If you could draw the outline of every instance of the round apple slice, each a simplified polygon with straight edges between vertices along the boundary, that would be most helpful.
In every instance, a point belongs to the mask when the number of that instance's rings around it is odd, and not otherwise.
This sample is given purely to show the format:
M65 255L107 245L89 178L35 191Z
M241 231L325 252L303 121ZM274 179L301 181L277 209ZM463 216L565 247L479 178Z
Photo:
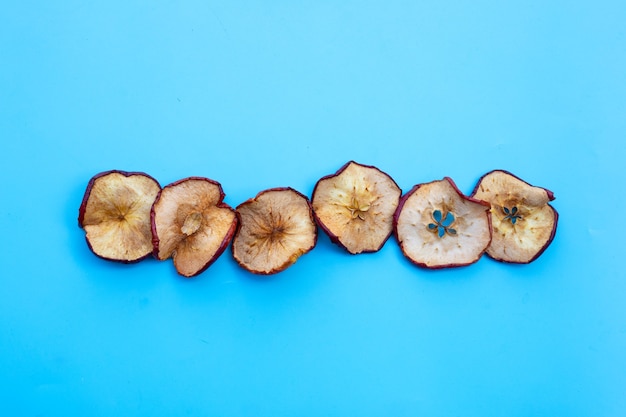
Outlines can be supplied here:
M433 269L468 265L478 261L487 248L491 240L491 227L488 203L465 196L458 189L452 179L446 177L442 180L417 185L403 197L394 217L395 234L404 255L411 261L419 266Z
M234 210L222 200L225 195L220 184L210 179L201 177L189 177L165 186L159 194L152 208L151 218L154 252L155 257L162 261L172 256L177 272L186 277L198 275L211 265L225 250L231 240L236 228L237 220Z
M86 233L86 238L89 248L98 256L104 259L128 263L136 262L149 256L152 251L152 236L150 224L150 209L160 189L160 185L155 179L144 173L113 170L94 175L88 183L79 211L78 224Z
M272 274L282 271L297 261L300 256L310 251L316 245L317 231L309 201L304 195L291 188L274 188L260 192L257 196L242 203L236 209L240 224L232 245L233 256L240 266L253 273L265 275Z
M548 202L554 200L554 196L552 192L544 188L533 186L510 173L502 170L494 170L482 176L471 196L491 203L491 211L493 226L493 238L491 244L487 250L487 254L495 260L512 263L527 263L531 262L541 255L552 241L555 235L558 221L558 213Z
M342 247L352 254L358 254L364 252L375 252L381 249L393 231L393 215L398 205L401 194L401 190L391 177L377 168L372 166L362 165L351 160L334 174L321 178L315 186L312 196L312 205L315 217L320 226L330 238L332 242Z

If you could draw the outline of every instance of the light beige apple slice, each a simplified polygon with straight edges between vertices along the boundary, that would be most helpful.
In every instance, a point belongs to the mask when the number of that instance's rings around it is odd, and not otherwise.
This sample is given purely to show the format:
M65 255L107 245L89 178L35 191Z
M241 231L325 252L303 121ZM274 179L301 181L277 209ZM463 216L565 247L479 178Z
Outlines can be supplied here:
M196 276L208 268L224 251L231 240L236 228L237 222L234 210L223 201L225 195L220 184L210 179L201 177L189 177L165 186L159 194L152 208L151 219L153 238L154 254L157 259L164 260L172 257L177 272L186 277Z
M478 182L472 196L490 203L493 228L493 238L491 244L487 250L487 254L494 259L505 262L516 263L529 263L536 259L543 253L553 240L555 235L558 221L558 213L548 202L554 200L554 194L549 190L531 185L505 170L494 170L484 175Z
M234 258L240 266L253 273L265 275L272 274L282 271L296 262L300 256L310 251L316 245L317 235L317 229L314 220L310 203L306 197L292 188L274 188L260 192L255 198L247 200L235 209L239 218L239 227L232 244L232 250Z
M129 263L138 261L147 257L152 251L152 236L150 224L150 209L160 189L160 185L155 179L144 173L113 170L94 175L88 183L79 211L78 224L86 233L86 240L90 249L98 256L104 259Z
M402 198L394 219L396 237L403 253L411 262L426 268L441 268L463 266L477 262L491 242L491 227L488 203L465 196L458 189L452 179L447 177L442 180L417 185Z
M365 252L375 252L381 249L393 231L393 215L398 205L401 194L401 190L391 177L377 168L372 166L363 165L350 161L338 170L335 174L323 177L316 183L312 196L312 204L315 217L318 223L334 243L345 249L352 254L357 254Z

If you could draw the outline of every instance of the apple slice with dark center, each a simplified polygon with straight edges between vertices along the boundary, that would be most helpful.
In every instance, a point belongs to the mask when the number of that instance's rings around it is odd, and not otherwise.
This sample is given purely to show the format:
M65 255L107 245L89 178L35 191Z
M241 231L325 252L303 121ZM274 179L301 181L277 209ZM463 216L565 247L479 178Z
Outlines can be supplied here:
M317 231L309 201L304 195L291 188L274 188L260 192L255 198L247 200L236 208L239 219L239 227L232 245L233 256L240 266L253 273L265 275L272 274L282 271L297 261L300 256L310 251L315 246L317 238Z
M150 209L161 187L155 179L144 173L113 170L97 174L89 182L80 207L78 220L79 226L85 230L88 246L96 255L104 259L129 263L138 261L147 257L152 251L152 236L150 224Z
M417 185L403 197L394 217L395 234L404 255L415 264L428 268L441 268L463 266L476 262L486 250L491 240L490 207L488 203L465 196L458 189L452 179L447 177L442 180Z
M494 170L481 177L474 191L472 196L490 203L493 228L493 239L487 251L488 255L494 259L505 262L516 263L527 263L531 262L541 255L552 241L555 235L558 221L558 212L548 203L555 199L552 192L544 188L533 186L510 173L502 170Z
M234 210L223 201L225 195L220 184L210 179L201 177L190 177L178 181L164 187L158 196L152 208L151 219L153 235L154 254L160 261L172 257L177 272L186 277L192 277L206 270L225 250L232 238L236 228L237 222Z
M351 161L346 164L334 174L322 178L316 183L312 196L312 204L315 217L319 225L328 235L332 241L352 254L357 254L365 252L375 252L381 249L393 231L393 215L398 205L401 194L401 190L391 177L376 167L364 165Z

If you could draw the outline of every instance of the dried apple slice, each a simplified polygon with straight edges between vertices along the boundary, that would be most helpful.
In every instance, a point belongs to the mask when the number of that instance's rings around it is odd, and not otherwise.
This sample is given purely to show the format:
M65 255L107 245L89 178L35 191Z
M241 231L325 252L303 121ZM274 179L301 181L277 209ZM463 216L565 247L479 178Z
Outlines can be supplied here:
M104 259L129 263L138 261L150 255L152 251L152 236L150 224L150 209L161 187L155 179L144 173L112 170L95 175L88 183L79 211L78 224L86 233L86 238L89 248L98 256Z
M471 196L487 201L491 204L491 211L493 226L493 238L491 244L487 250L487 254L494 259L505 262L514 263L527 263L531 262L541 255L552 241L555 235L558 221L558 213L548 202L554 200L554 194L549 190L531 185L505 170L494 170L482 176Z
M395 234L404 255L411 261L420 266L434 269L469 265L477 261L487 249L491 240L491 227L488 203L462 195L451 178L446 177L442 180L417 185L403 197L394 217Z
M317 238L317 231L309 201L304 195L291 188L274 188L260 192L255 198L247 200L236 208L240 224L232 245L233 256L240 266L253 273L265 275L272 274L282 271L297 261L300 256L310 251L315 246Z
M201 177L189 177L165 186L159 194L152 208L151 219L153 238L154 254L157 259L162 260L172 257L176 270L185 277L192 277L206 270L224 251L231 240L236 228L237 222L234 210L222 200L225 195L220 184L210 179Z
M332 241L352 254L358 254L364 252L375 252L381 249L393 231L393 215L398 205L401 194L401 190L391 177L377 168L372 166L363 165L350 161L338 170L335 174L323 177L316 183L312 196L312 204L315 217L319 225L328 235Z

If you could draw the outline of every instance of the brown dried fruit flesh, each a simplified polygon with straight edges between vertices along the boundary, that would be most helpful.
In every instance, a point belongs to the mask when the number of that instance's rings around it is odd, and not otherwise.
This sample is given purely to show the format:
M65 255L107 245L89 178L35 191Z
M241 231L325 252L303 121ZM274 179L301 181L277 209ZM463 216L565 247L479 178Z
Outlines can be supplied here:
M221 186L218 182L202 177L189 177L165 186L157 198L152 208L151 219L153 235L154 254L160 261L172 257L177 272L186 277L198 275L211 265L223 252L231 240L236 228L237 222L234 210L223 202L224 194Z
M87 243L91 250L98 256L104 259L129 263L138 261L150 255L152 251L152 236L150 224L150 209L161 187L155 179L144 173L114 170L101 173L90 179L79 210L78 225L85 230Z
M267 275L282 271L297 261L300 256L310 251L315 246L317 238L317 231L309 201L305 196L291 188L273 188L261 192L255 197L239 205L236 209L239 220L239 227L232 246L233 256L240 266L253 273Z
M357 254L365 252L375 252L381 249L393 231L393 215L398 205L401 194L401 190L391 177L377 168L372 166L362 165L352 161L346 164L334 174L324 177L317 182L312 195L312 204L315 217L319 225L328 235L332 241L345 249L352 254Z
M548 202L554 200L554 194L549 190L531 185L512 174L502 170L495 170L484 175L479 181L472 196L490 202L493 227L493 238L490 246L487 250L487 254L494 259L505 262L516 263L527 263L531 262L544 252L554 238L558 221L558 213Z
M468 265L478 261L489 245L491 238L489 203L464 196L449 177L442 180L417 185L402 198L394 219L396 237L405 256L414 263L420 266L430 268L442 268Z

